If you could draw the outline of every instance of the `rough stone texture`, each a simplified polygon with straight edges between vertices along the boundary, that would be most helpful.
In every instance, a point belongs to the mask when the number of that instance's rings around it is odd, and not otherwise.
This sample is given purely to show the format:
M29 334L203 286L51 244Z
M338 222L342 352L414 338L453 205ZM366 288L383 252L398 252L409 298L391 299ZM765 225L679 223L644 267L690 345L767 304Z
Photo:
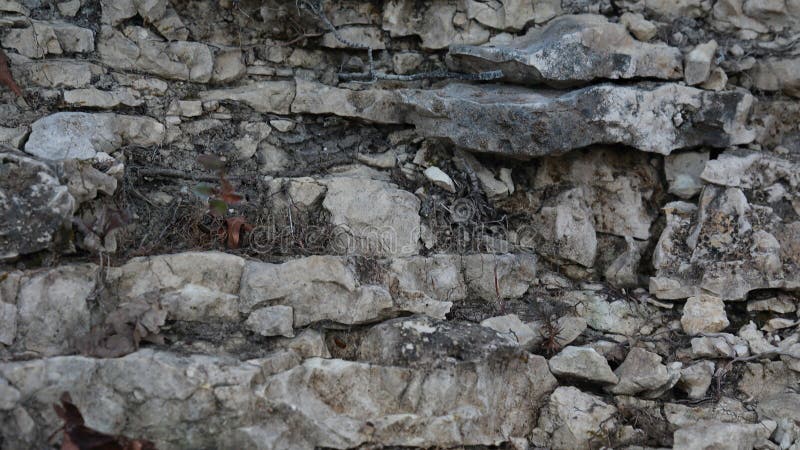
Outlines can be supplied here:
M331 213L331 222L339 228L335 239L341 240L337 244L344 254L356 254L376 256L409 256L417 253L420 235L419 200L412 194L381 181L344 177L338 177L325 181L327 193L322 206Z
M70 194L68 188L60 183L51 168L44 164L8 147L0 146L0 214L0 261L45 249L50 246L55 235L65 222L69 221L76 204L75 200Z
M775 422L767 421L756 424L745 424L727 423L712 421L705 421L677 430L674 435L674 448L685 450L704 449L717 447L743 449L753 448L762 445L776 427Z
M550 435L552 449L590 449L596 441L596 435L603 432L608 433L616 427L616 422L610 419L617 413L617 408L602 401L599 397L581 392L578 388L571 387L559 387L551 394L549 403L539 422L539 428Z
M56 160L72 158L83 159L93 159L99 152L112 153L124 145L132 144L145 146L159 144L163 140L165 129L164 125L149 117L131 116L105 113L63 112L47 116L33 123L31 135L25 145L25 152L43 159Z
M748 143L754 139L754 133L746 128L745 121L753 100L749 94L735 91L718 93L670 84L651 84L624 86L605 84L563 93L497 85L480 86L452 83L438 90L401 91L403 105L410 108L406 120L414 124L421 135L429 137L443 138L472 151L522 159L560 153L594 144L623 144L643 151L667 154L676 149L705 145L716 147Z
M245 322L245 326L252 331L264 336L269 336L282 335L288 337L293 337L293 310L291 307L276 305L262 308L252 311Z
M637 347L630 350L625 360L616 370L615 374L619 379L619 383L607 389L611 392L618 395L631 395L647 391L655 390L662 387L671 380L666 367L661 362L662 358L658 355L643 349Z
M718 47L717 42L713 40L703 44L696 46L692 51L687 54L685 63L684 76L686 83L690 85L695 85L703 83L709 78L715 53Z
M689 335L697 335L703 333L714 333L724 330L729 324L725 311L724 302L718 297L702 294L696 297L690 297L685 303L681 320L681 324L685 332Z
M560 16L541 28L531 28L526 34L503 45L486 45L479 47L458 45L452 46L448 49L452 69L468 72L503 70L504 80L521 84L546 84L555 88L583 84L599 79L620 79L643 78L672 79L680 78L682 74L680 50L661 44L647 44L637 41L630 36L623 25L610 23L605 17L596 15Z
M577 379L604 384L614 384L618 383L619 379L612 371L605 358L599 354L592 348L568 346L564 348L561 352L549 360L549 366L551 371L554 375Z
M669 192L683 199L689 199L698 194L702 188L702 181L700 177L709 159L709 152L686 152L668 155L665 159L665 173L667 181L669 184Z
M422 39L422 49L440 49L453 44L480 44L488 41L491 33L476 22L468 21L464 27L455 25L458 6L456 1L435 1L420 8L413 0L391 0L385 7L383 15L383 29L389 31L392 37L416 35ZM465 13L462 19L466 19Z
M666 205L667 225L652 256L657 276L650 279L650 292L660 298L684 298L697 295L703 290L726 300L743 300L750 291L766 288L796 289L800 284L796 268L800 257L793 245L800 228L798 222L785 223L776 216L771 208L749 203L743 191L738 188L726 188L707 185L701 195L698 207L690 203L674 202Z

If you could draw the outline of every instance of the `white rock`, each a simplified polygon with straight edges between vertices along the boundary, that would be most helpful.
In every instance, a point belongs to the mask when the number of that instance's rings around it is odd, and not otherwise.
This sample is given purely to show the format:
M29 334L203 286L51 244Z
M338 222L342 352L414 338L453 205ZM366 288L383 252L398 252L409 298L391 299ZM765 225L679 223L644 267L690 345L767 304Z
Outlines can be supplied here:
M166 292L160 297L161 305L167 312L170 319L183 321L212 322L220 320L236 321L239 317L239 304L237 295L222 292L198 285L189 283L177 289Z
M690 297L685 303L681 320L682 329L689 335L695 335L703 333L712 333L724 330L729 324L725 311L725 304L720 298L712 295L701 294L700 296Z
M447 174L437 167L432 166L425 169L424 173L425 177L435 185L449 192L454 193L456 192L455 186L451 178Z
M712 40L706 43L696 46L686 57L684 72L684 77L688 85L696 85L705 82L710 75L715 53L718 47L717 41Z
M82 5L81 4L81 0L70 0L68 1L64 1L57 4L57 7L61 15L65 17L74 17L77 13Z
M481 325L492 329L507 336L514 342L518 343L521 347L530 348L541 342L541 336L537 333L529 326L522 322L516 314L509 314L509 315L493 317L482 321Z
M274 128L283 133L291 131L295 128L295 122L291 120L280 119L269 120L269 124Z
M704 397L711 383L714 374L715 366L714 362L710 361L702 361L692 365L681 370L681 376L678 387L686 392L688 397L692 399L700 399Z
M701 84L701 88L717 91L723 90L727 86L728 76L722 68L716 67L711 72L707 80Z
M487 42L490 36L490 32L474 21L468 21L460 27L456 25L454 19L457 14L458 5L447 2L433 2L422 7L410 0L393 0L386 5L383 10L383 29L389 31L392 37L416 35L420 36L423 49L440 49L455 44L468 44L477 45Z
M618 395L634 395L641 392L657 390L663 387L670 382L671 378L667 370L667 367L661 364L661 356L638 347L635 347L630 350L626 358L615 372L619 379L619 383L606 390Z
M617 376L613 373L606 359L592 348L584 347L567 346L560 352L549 360L549 366L551 371L554 375L604 384L617 384L619 380Z
M26 28L14 28L4 36L3 47L16 49L22 55L32 58L41 58L49 54L60 55L64 53L84 53L94 51L94 34L92 30L65 23L32 21L32 25Z
M657 27L653 22L646 20L642 14L626 12L620 16L620 23L626 26L626 27L639 41L648 41L657 35L658 29Z
M132 144L147 146L159 144L164 138L165 126L150 117L120 115L107 113L62 112L50 115L38 120L32 124L32 132L25 146L26 152L44 159L56 160L72 158L83 159L93 159L99 152L112 153L123 145Z
M243 56L241 50L237 49L228 49L218 51L214 58L214 64L211 78L211 82L218 83L228 83L236 80L242 77L246 74L247 68L243 61Z
M287 337L294 337L293 324L293 311L292 307L277 305L257 309L252 311L245 322L245 326L252 331L264 336L274 336L281 335Z
M420 231L419 200L415 195L386 182L371 180L342 177L337 177L324 181L328 191L322 206L331 213L331 223L340 228L335 238L337 247L344 253L353 254L393 256L408 256L418 253Z
M559 387L551 394L549 403L539 420L538 427L550 435L550 445L555 449L590 449L597 433L611 433L616 427L616 421L612 419L617 412L617 408L604 402L600 397L582 392L576 388L571 387Z
M249 106L258 112L267 113L288 114L295 94L294 83L287 81L269 81L265 82L258 82L234 88L202 91L199 96L203 102L214 101L226 101L241 102Z
M667 182L669 183L669 192L684 199L688 199L699 193L703 185L700 177L709 159L709 152L684 152L682 153L674 153L665 157L665 161L664 165Z
M134 107L144 103L137 91L130 88L121 88L110 91L104 91L94 88L86 88L86 89L64 90L64 102L68 104L83 107L89 107L109 109L122 105Z
M674 450L699 450L713 448L732 448L743 449L758 448L766 444L767 440L777 426L776 422L769 420L756 424L736 423L729 423L704 420L690 426L682 427L674 432Z

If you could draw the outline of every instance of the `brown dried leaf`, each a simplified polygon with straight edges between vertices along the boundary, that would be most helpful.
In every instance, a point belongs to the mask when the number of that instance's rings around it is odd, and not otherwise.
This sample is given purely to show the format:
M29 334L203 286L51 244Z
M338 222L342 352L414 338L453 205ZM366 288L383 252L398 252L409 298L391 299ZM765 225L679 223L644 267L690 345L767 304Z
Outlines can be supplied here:
M239 248L240 242L240 235L242 231L248 232L253 230L253 226L247 222L245 218L240 216L235 217L226 218L227 232L227 247L233 249Z
M24 99L23 92L19 86L14 80L9 67L9 61L7 56L4 51L0 47L0 83L6 86L19 97Z

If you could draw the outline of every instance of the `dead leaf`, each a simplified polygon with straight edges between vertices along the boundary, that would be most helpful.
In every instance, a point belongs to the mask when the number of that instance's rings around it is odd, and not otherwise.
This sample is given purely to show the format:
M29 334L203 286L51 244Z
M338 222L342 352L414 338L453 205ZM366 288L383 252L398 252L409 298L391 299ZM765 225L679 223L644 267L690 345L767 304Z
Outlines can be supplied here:
M0 83L6 86L19 97L24 99L23 92L19 86L15 81L10 70L9 65L9 61L7 56L4 51L0 47Z
M64 422L63 426L57 431L63 431L61 450L157 450L153 442L142 439L130 439L123 436L113 436L87 427L80 411L73 402L69 393L64 391L60 398L61 404L53 404L56 413Z
M242 231L249 232L253 230L253 226L247 222L245 218L240 216L235 217L226 218L227 232L227 246L232 249L239 248L240 244L240 235Z

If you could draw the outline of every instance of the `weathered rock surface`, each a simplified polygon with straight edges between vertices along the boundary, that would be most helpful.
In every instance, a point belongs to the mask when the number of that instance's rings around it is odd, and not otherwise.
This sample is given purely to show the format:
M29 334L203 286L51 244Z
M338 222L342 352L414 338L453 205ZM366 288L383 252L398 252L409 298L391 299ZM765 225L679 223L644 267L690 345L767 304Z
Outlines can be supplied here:
M95 51L93 30L66 23L32 21L27 28L15 28L5 35L3 42L4 47L13 49L25 56L32 58L41 58L49 54L60 55L66 53L83 53Z
M674 448L688 450L718 447L731 448L755 448L762 445L776 428L775 422L767 421L755 424L728 423L713 421L703 421L694 425L681 428L674 433Z
M616 370L615 374L619 379L619 383L606 389L617 395L633 395L647 391L659 390L671 380L666 367L661 362L661 356L637 347L630 350L625 360Z
M593 86L566 93L496 85L479 86L452 83L438 90L401 91L402 103L409 111L405 117L423 136L444 139L472 151L523 159L560 153L594 144L623 144L643 151L667 154L676 149L705 145L717 147L747 143L753 140L755 134L746 128L745 122L753 100L749 94L735 91L714 93L671 84L651 84L620 86L608 84Z
M409 256L417 253L420 235L419 200L412 194L381 181L344 177L336 177L325 181L327 192L322 206L331 213L331 223L337 227L337 235L333 238L340 240L336 244L343 254L349 254L377 256Z
M99 152L112 153L124 145L133 144L146 146L159 144L163 140L165 129L164 125L150 117L120 115L109 113L60 112L40 119L33 123L31 135L25 145L25 152L43 159L58 160L73 158L82 159L93 159Z
M591 348L583 347L567 346L561 352L549 360L549 366L552 373L557 376L577 379L604 384L614 384L618 383L619 379L611 370L606 359Z
M468 20L466 14L459 12L457 2L445 1L435 1L422 7L410 0L392 0L386 5L383 15L383 29L389 31L392 36L407 36L416 35L421 38L423 49L441 49L453 44L480 44L489 40L490 32L476 22Z
M63 225L69 221L77 202L70 194L68 188L60 183L53 170L46 165L6 146L0 146L0 261L45 249L51 246L53 239Z
M800 222L783 222L775 214L772 208L749 203L742 189L717 187L708 185L701 194L699 206L682 202L669 203L665 208L667 215L667 225L654 252L653 263L657 271L650 283L650 292L660 298L676 299L699 295L703 290L726 300L742 300L750 292L757 289L772 288L796 289L800 285L797 268L800 256L793 243L800 229Z
M617 425L612 418L617 412L617 408L606 403L598 397L593 395L584 393L573 387L559 387L551 394L548 405L539 421L539 430L548 434L553 449L589 449L596 443L597 435L612 434Z
M718 297L702 294L695 297L690 297L685 303L681 320L681 324L685 332L689 335L695 335L703 333L714 333L724 330L729 324L725 311L724 302Z
M475 46L456 45L449 47L450 68L468 73L501 69L505 80L521 84L545 84L555 87L562 87L587 83L597 79L620 79L643 78L672 79L680 78L682 74L680 50L663 44L648 44L637 41L630 36L623 25L610 23L604 16L594 15L559 16L541 28L532 28L523 36L514 39L506 44Z

